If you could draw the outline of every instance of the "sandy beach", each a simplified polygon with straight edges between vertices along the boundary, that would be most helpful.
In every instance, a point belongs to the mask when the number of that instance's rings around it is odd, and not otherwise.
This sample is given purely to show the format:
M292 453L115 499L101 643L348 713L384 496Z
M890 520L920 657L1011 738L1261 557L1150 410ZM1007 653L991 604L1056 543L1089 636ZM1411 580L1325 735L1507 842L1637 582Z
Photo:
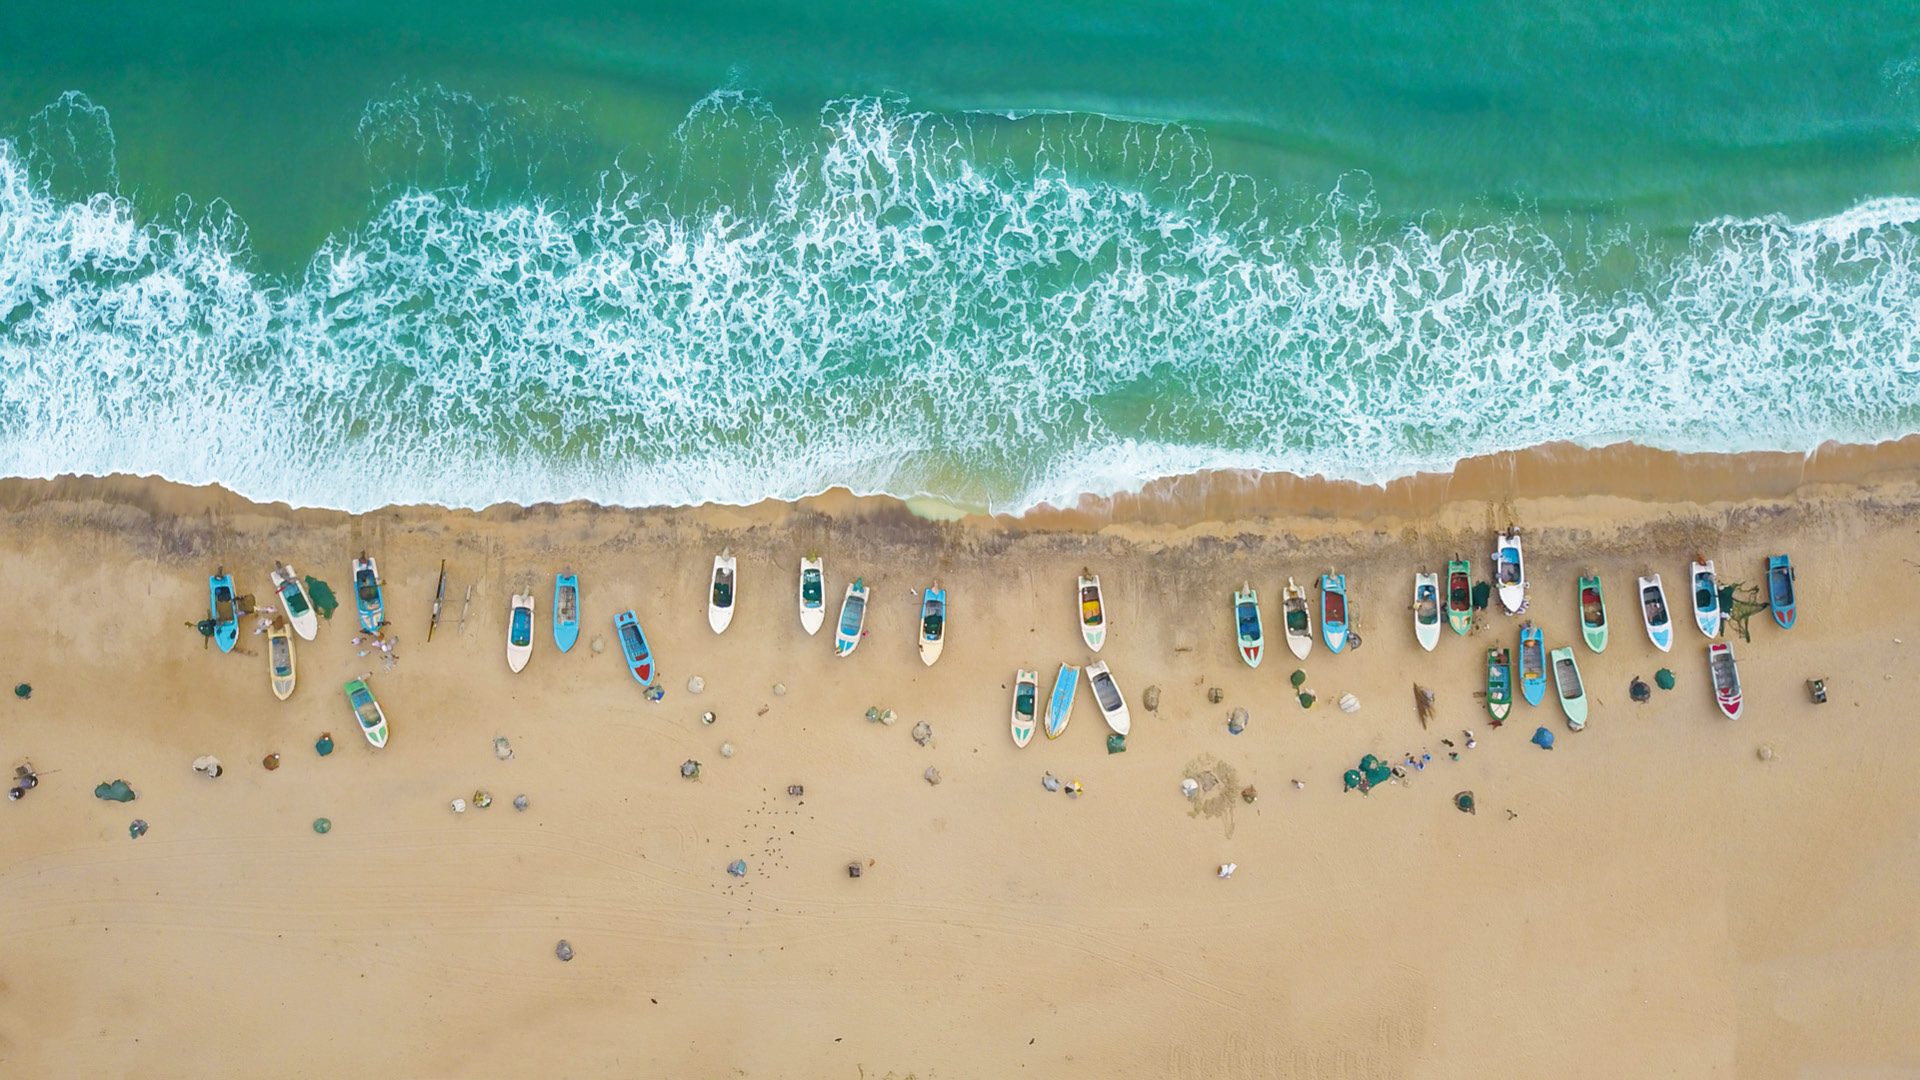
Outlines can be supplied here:
M924 520L892 501L830 496L791 505L637 512L578 505L465 513L410 507L350 518L133 478L1 482L0 682L32 684L31 700L0 700L0 766L32 760L41 785L0 810L0 1075L838 1077L1884 1077L1920 1075L1920 799L1910 703L1920 691L1920 449L1911 441L1789 460L1548 449L1378 489L1281 479L1200 478L1022 519ZM1575 643L1575 574L1597 570L1608 586L1614 638L1605 654L1578 653L1594 702L1587 730L1571 733L1551 699L1494 730L1479 699L1486 647L1514 644L1517 620L1486 612L1485 628L1420 652L1406 613L1411 573L1467 557L1484 579L1495 528L1527 530L1534 618L1552 647ZM357 655L350 604L298 649L299 688L278 703L251 620L229 656L194 632L216 565L265 600L269 565L283 559L348 595L348 559L364 547L381 563L398 662ZM1680 601L1693 552L1715 557L1725 580L1759 583L1768 553L1792 552L1802 616L1790 633L1757 618L1738 650L1749 704L1737 724L1715 711L1699 631L1678 625L1672 656L1654 652L1630 602L1634 574L1660 570ZM1107 659L1134 712L1127 752L1110 756L1088 694L1061 739L1015 748L1006 723L1013 672L1087 660L1073 617L1072 579L1083 565L1102 573L1113 614ZM1331 567L1349 574L1361 649L1294 664L1277 636L1280 586ZM868 639L846 660L795 618L795 565L810 550L824 555L831 608L855 573L874 587ZM632 606L657 650L667 697L650 704L621 666L610 618ZM1266 602L1270 653L1257 671L1235 658L1229 595L1249 579ZM918 590L937 580L950 591L950 640L938 665L923 668L913 646ZM722 637L705 625L706 570L723 545L740 556L739 614ZM392 744L375 752L356 734L339 685L367 671L392 723ZM554 573L569 567L583 578L582 643L561 656L547 631ZM1343 793L1340 775L1365 753L1397 759L1432 753L1409 783ZM508 595L538 597L532 663L511 675L503 658ZM1678 686L1634 705L1626 686L1665 665ZM442 558L450 603L430 644L427 615ZM1424 731L1413 710L1412 683L1435 689L1439 717ZM96 800L94 785L121 777L140 793L127 805ZM1207 770L1223 782L1190 803L1179 782ZM1303 711L1287 683L1297 665L1320 703ZM1077 800L1042 789L1046 772L1085 784ZM448 804L479 789L494 803L456 816ZM213 782L189 768L204 753L227 766ZM1559 735L1551 754L1527 743L1536 725ZM1825 677L1832 700L1810 704L1807 678ZM1238 737L1224 723L1237 705L1253 718ZM867 722L869 706L895 709L895 726Z

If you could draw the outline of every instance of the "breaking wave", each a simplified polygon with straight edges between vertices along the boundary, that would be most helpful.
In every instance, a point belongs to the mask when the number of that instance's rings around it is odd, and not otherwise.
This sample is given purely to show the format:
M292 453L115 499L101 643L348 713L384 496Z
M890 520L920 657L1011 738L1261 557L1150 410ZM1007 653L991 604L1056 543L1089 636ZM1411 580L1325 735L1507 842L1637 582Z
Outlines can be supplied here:
M225 486L252 498L359 511L401 502L465 507L578 499L632 506L792 499L836 486L1013 511L1204 468L1258 469L1374 482L1553 440L1690 450L1809 449L1826 440L1869 442L1920 431L1920 199L1877 199L1821 221L1714 220L1678 240L1550 227L1535 216L1437 212L1412 223L1381 214L1363 176L1316 195L1279 194L1213 166L1204 137L1186 128L1073 114L939 116L887 97L834 101L810 124L787 123L752 95L719 91L696 105L664 146L592 163L578 109L482 102L432 86L369 104L357 133L371 174L369 219L334 233L296 274L262 270L239 218L219 202L144 214L120 191L109 117L71 93L0 143L0 472L24 476L130 473Z

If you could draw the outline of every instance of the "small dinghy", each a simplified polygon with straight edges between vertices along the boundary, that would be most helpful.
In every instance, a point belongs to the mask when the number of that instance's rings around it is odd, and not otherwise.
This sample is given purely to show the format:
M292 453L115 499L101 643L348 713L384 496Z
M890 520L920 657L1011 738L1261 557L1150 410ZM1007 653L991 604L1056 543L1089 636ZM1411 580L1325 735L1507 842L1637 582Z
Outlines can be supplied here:
M1309 606L1306 593L1290 576L1283 592L1283 629L1288 647L1296 658L1304 660L1310 653L1313 641Z
M272 570L270 576L292 630L302 638L310 641L315 639L317 632L317 616L305 585L290 565L283 564Z
M798 606L800 622L808 635L816 635L824 621L824 582L823 561L816 557L803 557L800 562L798 585Z
M1781 554L1768 557L1767 570L1768 596L1773 618L1782 629L1792 629L1796 620L1795 582L1796 573L1787 554Z
M530 657L534 611L534 597L530 594L516 594L511 597L506 653L507 662L511 671L517 673L524 669Z
M1059 738L1069 723L1080 673L1079 667L1062 663L1058 673L1045 718L1045 733L1049 739Z
M1095 662L1086 667L1087 680L1094 693L1097 704L1106 722L1112 731L1125 737L1130 729L1130 713L1127 705L1105 662Z
M1433 651L1440 637L1442 622L1438 574L1414 574L1413 602L1414 626L1417 641L1425 651Z
M650 687L655 678L655 661L648 642L634 612L627 610L615 616L614 623L625 660L634 678L644 687Z
M1037 706L1037 671L1017 670L1010 720L1012 737L1017 747L1023 748L1028 745L1035 731Z
M1512 669L1509 650L1501 648L1487 650L1486 699L1489 712L1496 726L1504 721L1510 713L1512 700Z
M847 587L839 619L835 643L836 654L843 657L851 654L857 647L864 633L864 623L868 593L863 578L858 578Z
M1734 655L1731 646L1726 642L1714 642L1708 646L1708 658L1712 683L1717 703L1723 714L1730 719L1739 719L1743 708L1742 691Z
M580 623L579 604L579 584L577 575L570 573L556 575L552 627L556 647L563 653L568 652L577 641Z
M1472 592L1469 561L1449 560L1447 578L1447 616L1450 627L1458 635L1467 635L1472 629Z
M1670 611L1660 574L1656 573L1650 576L1642 576L1637 579L1643 621L1650 640L1662 652L1670 651L1672 643L1672 624Z
M345 693L360 729L372 747L377 749L386 747L389 737L388 724L383 712L367 683L359 678L344 683Z
M946 591L936 584L923 592L919 624L919 653L924 665L930 667L938 660L943 650L947 619Z
M1701 560L1697 556L1690 569L1690 580L1693 608L1697 624L1703 634L1709 638L1718 638L1721 629L1722 617L1715 565L1712 560Z
M1248 582L1242 590L1235 592L1233 599L1237 644L1239 655L1251 668L1258 668L1262 657L1264 641L1257 591Z
M362 632L378 633L384 621L384 605L382 589L375 560L364 551L353 562L353 581L356 607Z
M1555 684L1563 712L1571 729L1576 731L1583 730L1588 714L1587 697L1572 646L1553 649L1550 660Z
M1330 651L1337 654L1344 650L1348 639L1347 585L1345 574L1322 574L1320 585L1321 593L1321 620L1323 637Z
M1543 702L1546 685L1546 652L1544 647L1542 631L1529 622L1520 628L1519 660L1520 680L1522 695L1529 704L1537 707Z
M1104 608L1103 594L1099 576L1083 569L1077 581L1078 615L1083 637L1089 649L1096 653L1102 649L1108 630L1107 614Z
M283 701L288 699L295 688L296 670L292 630L285 618L275 618L268 629L268 654L270 669L270 683L276 698Z
M1522 544L1518 530L1511 527L1499 536L1493 558L1495 566L1495 582L1500 600L1508 614L1518 614L1524 605L1527 585Z
M230 653L237 643L239 626L239 614L233 579L222 567L209 577L209 593L210 615L214 628L213 638L221 653Z
M1580 606L1582 633L1589 648L1596 654L1604 652L1608 639L1608 621L1601 581L1598 575L1587 575L1579 578L1577 587Z
M724 550L714 558L711 580L708 613L710 628L717 634L724 632L730 624L734 612L736 585L736 560L729 550Z

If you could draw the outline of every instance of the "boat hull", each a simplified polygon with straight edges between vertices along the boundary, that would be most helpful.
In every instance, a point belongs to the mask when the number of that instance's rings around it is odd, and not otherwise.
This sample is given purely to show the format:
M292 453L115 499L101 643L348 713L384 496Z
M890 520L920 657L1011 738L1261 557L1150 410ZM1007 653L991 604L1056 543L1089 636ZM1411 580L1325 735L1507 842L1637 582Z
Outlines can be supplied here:
M1099 653L1103 647L1109 627L1108 615L1104 603L1104 595L1099 576L1082 574L1077 580L1076 593L1078 610L1077 617L1085 643L1092 652Z
M563 653L569 652L577 641L580 621L580 597L578 577L571 574L556 575L554 602L553 633L556 648Z
M1544 700L1547 678L1547 658L1541 630L1529 624L1521 628L1518 662L1519 679L1522 695L1530 706L1539 707Z
M1036 713L1038 708L1037 687L1038 674L1034 671L1018 670L1016 676L1013 701L1010 711L1010 733L1017 748L1024 748L1029 744L1036 730ZM1027 710L1021 711L1023 699Z
M1725 642L1716 642L1708 646L1709 673L1719 710L1729 719L1738 720L1743 712L1743 695L1735 659L1730 645Z
M369 687L363 680L355 679L344 684L344 690L357 724L370 745L376 749L385 748L389 739L389 728L383 710Z
M1232 609L1234 614L1237 650L1241 659L1251 668L1257 669L1261 661L1264 647L1264 634L1257 592L1250 586L1234 594Z
M800 564L800 573L797 592L799 617L803 630L810 636L816 635L824 623L824 576L822 560L803 558Z
M1509 615L1518 615L1525 605L1526 581L1523 546L1517 531L1500 534L1494 556L1495 571L1494 578L1501 604Z
M1110 729L1123 737L1130 732L1130 711L1118 686L1104 661L1087 665L1086 676L1097 706Z
M1566 717L1569 728L1576 731L1583 730L1588 717L1588 703L1583 680L1579 672L1573 647L1562 647L1552 651L1549 660L1549 667L1563 713Z
M1283 592L1283 630L1288 648L1297 659L1305 660L1311 651L1313 640L1311 621L1311 610L1306 592L1290 578Z
M649 644L634 612L629 610L614 616L616 635L622 649L624 658L632 676L642 687L651 687L656 673L656 663Z
M1414 628L1417 641L1424 650L1431 652L1436 648L1442 630L1441 598L1438 574L1416 574L1414 578Z
M288 700L296 687L297 667L292 634L286 621L277 620L268 632L268 653L270 684L276 698L283 701ZM284 654L284 670L280 663Z
M708 614L710 628L717 634L723 633L730 625L736 604L737 594L736 560L731 554L724 552L715 558L710 582Z
M214 624L214 640L221 653L230 653L237 643L239 626L238 601L232 577L222 571L209 577L209 611Z
M1486 699L1490 716L1496 724L1504 721L1511 712L1513 668L1510 655L1506 649L1490 649L1487 654Z
M1784 554L1768 557L1768 591L1771 614L1777 625L1783 629L1792 629L1797 619L1796 572L1790 562L1789 556Z
M1063 663L1057 675L1056 680L1047 708L1045 720L1045 733L1049 739L1058 738L1064 731L1070 721L1081 668Z
M1660 575L1656 574L1647 577L1639 577L1638 582L1638 598L1644 626L1651 642L1661 653L1670 651L1672 644L1672 624L1671 611Z
M1321 578L1321 619L1322 637L1331 652L1338 654L1342 652L1348 640L1348 623L1347 588L1345 574L1327 574Z
M379 633L384 620L384 598L376 561L371 557L364 554L354 561L352 578L356 609L361 630L368 633ZM361 595L370 590L371 596Z
M934 586L923 593L919 627L919 654L924 666L931 667L942 655L947 627L947 605L946 590ZM929 631L929 620L936 617L939 621Z
M1471 632L1473 618L1471 604L1471 578L1470 563L1464 560L1450 560L1448 568L1446 598L1448 625L1457 635L1464 636Z
M1705 637L1712 639L1719 636L1723 620L1719 605L1717 574L1712 560L1692 563L1689 578L1690 594L1697 625Z
M1589 649L1596 654L1603 653L1608 642L1608 619L1600 578L1596 576L1584 576L1579 579L1577 590L1577 600L1583 637Z
M861 578L848 586L844 599L836 632L835 650L837 655L844 657L852 654L858 646L863 635L868 591Z
M523 670L530 658L533 629L534 599L531 594L517 594L512 597L509 612L509 630L506 648L507 663L510 671L517 673Z
M303 582L290 566L283 565L269 573L291 629L301 638L310 641L316 639L318 620L310 596Z

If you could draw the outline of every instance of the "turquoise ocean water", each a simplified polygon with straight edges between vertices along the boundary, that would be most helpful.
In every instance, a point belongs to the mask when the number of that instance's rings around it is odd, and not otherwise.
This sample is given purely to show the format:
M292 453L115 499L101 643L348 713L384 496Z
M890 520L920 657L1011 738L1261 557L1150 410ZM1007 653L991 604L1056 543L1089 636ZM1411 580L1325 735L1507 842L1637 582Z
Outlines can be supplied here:
M359 510L401 501L467 506L580 498L625 506L793 498L835 485L1010 510L1214 466L1376 480L1555 439L1687 449L1808 449L1824 440L1869 441L1920 431L1920 21L1910 3L1459 3L1430 14L1378 3L729 2L667 5L514 3L82 4L0 5L0 475L132 472L227 486L253 497Z

